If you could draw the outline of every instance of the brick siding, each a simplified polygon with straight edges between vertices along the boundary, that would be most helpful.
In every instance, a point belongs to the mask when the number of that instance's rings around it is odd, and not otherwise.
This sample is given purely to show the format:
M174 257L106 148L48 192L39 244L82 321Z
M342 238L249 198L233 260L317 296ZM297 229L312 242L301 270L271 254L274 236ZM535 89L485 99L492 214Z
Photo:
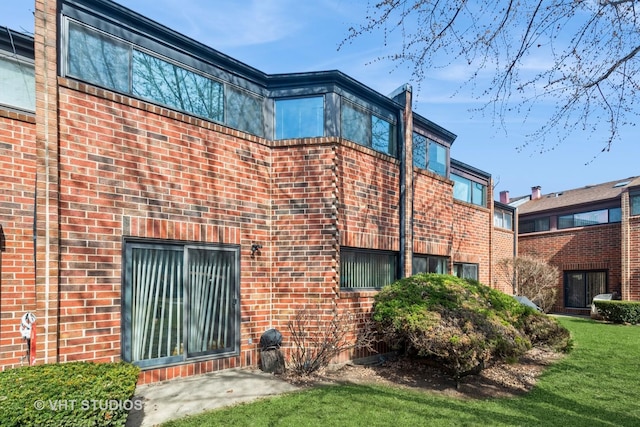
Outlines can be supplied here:
M26 310L38 313L38 362L116 361L121 359L123 237L236 245L240 247L240 355L143 370L139 383L147 383L223 369L258 365L260 336L267 328L276 327L285 335L285 353L292 351L286 325L301 308L318 309L328 319L337 311L349 311L358 325L367 321L375 291L340 291L339 282L341 246L401 252L401 206L414 216L404 227L409 251L403 270L410 270L411 252L451 257L452 262L467 262L479 264L480 280L490 284L492 255L492 210L452 200L452 182L429 172L413 170L412 192L401 193L401 161L368 148L333 137L293 140L271 141L57 75L56 26L56 2L36 1L36 78L37 96L35 117L0 111L0 178L11 186L0 191L0 221L7 239L7 251L2 253L2 281L0 305L0 367L19 366L25 347L19 335L19 318ZM342 354L338 360L364 356L363 350ZM263 247L255 253L250 249L255 242ZM34 209L37 240L33 245ZM487 199L492 199L490 184Z
M494 227L493 231L492 246L492 258L493 256L492 269L493 274L491 286L508 294L513 294L513 286L511 282L505 280L500 274L498 265L501 260L506 259L513 259L516 249L514 232L509 230L497 227Z
M5 251L0 253L0 366L15 367L26 361L22 359L26 354L26 345L20 334L20 323L22 314L35 311L35 274L33 236L33 229L35 174L35 120L33 116L0 110L0 180L3 184L0 194L0 224L3 232Z
M621 292L621 224L596 225L575 229L542 233L522 234L518 236L519 255L528 255L542 259L558 268L560 272L558 279L558 297L553 309L556 312L583 312L585 310L564 308L564 299L563 272L570 270L593 270L602 269L608 271L608 292Z

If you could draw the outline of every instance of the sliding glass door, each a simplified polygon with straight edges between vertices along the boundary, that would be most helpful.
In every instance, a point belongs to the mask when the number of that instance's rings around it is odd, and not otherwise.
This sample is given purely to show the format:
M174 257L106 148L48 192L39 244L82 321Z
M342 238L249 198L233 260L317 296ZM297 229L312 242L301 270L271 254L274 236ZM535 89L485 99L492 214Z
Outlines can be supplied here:
M123 358L143 367L179 363L189 358L219 354L237 353L239 345L238 329L239 315L238 309L239 275L238 248L192 245L127 242L125 246L123 265Z

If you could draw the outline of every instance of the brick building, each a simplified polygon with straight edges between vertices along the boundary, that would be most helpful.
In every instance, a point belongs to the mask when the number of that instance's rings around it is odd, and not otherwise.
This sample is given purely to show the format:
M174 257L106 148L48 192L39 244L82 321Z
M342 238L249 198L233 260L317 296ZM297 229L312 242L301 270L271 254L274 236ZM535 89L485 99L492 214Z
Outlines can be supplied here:
M387 97L338 71L268 75L108 0L36 0L34 38L0 27L0 63L4 70L0 100L0 222L3 237L0 294L0 367L20 366L26 348L19 331L21 316L28 311L37 314L37 363L128 360L144 368L140 383L258 363L260 334L273 326L286 334L286 324L299 309L310 307L325 311L348 310L361 320L368 314L377 289L399 277L422 271L447 272L493 284L492 264L515 253L513 209L506 204L494 211L491 175L449 157L456 135L412 111L411 86L403 86Z
M540 187L533 187L531 196L511 203L517 206L519 220L518 231L518 254L531 255L545 260L560 270L558 281L559 293L554 311L581 314L588 313L588 309L594 296L603 293L616 293L624 300L640 300L640 205L640 178L632 177L626 179L543 195Z

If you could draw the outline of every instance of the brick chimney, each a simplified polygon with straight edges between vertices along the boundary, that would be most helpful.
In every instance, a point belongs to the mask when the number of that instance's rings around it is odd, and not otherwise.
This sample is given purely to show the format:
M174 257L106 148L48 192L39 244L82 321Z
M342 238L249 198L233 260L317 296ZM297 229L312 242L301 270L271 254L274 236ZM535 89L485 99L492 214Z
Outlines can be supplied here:
M504 204L508 204L510 200L509 193L509 191L507 190L499 192L499 197L500 197L499 201Z
M537 200L541 198L541 187L539 186L534 186L536 187L532 187L531 201L532 200Z

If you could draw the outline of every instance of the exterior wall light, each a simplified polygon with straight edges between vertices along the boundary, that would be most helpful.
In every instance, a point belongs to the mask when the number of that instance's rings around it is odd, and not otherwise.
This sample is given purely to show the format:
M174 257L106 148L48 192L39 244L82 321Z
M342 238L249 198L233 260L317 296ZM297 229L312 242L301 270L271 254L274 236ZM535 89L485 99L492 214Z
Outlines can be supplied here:
M260 244L256 243L252 243L251 248L251 257L254 258L256 253L260 254L260 250L263 246Z

